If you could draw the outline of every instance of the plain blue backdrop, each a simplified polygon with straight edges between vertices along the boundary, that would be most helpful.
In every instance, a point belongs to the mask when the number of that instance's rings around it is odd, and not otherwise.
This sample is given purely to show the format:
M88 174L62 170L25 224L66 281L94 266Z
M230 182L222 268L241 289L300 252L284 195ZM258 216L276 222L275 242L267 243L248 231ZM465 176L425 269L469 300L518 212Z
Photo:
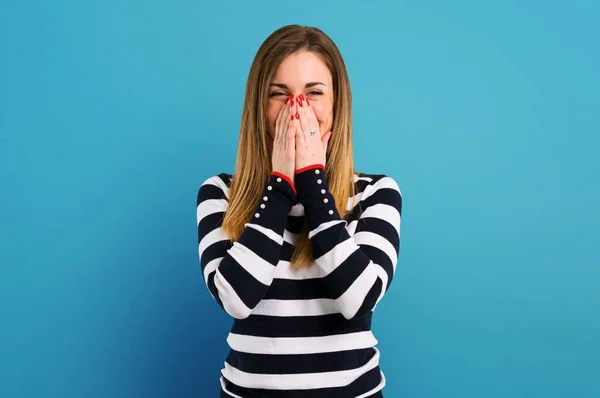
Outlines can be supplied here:
M374 328L382 353L382 367L388 378L385 397L451 398L512 397L600 397L600 199L599 176L600 6L597 1L318 2L82 1L3 1L0 10L0 323L0 396L4 398L216 397L230 320L212 300L203 283L197 256L195 206L197 188L208 176L233 170L245 81L254 53L269 33L288 22L319 26L337 42L347 63L354 95L356 163L359 171L388 174L397 179L404 196L401 252L395 282L375 314Z

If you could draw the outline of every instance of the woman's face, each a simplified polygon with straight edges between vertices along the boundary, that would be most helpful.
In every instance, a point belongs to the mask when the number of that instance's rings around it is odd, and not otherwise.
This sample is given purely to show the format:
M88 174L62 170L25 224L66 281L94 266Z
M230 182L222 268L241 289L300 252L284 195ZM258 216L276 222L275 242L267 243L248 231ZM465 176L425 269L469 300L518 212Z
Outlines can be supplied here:
M302 94L308 99L319 123L321 137L332 129L333 121L333 107L334 101L333 94L332 77L330 71L316 53L301 51L290 55L281 63L276 72L269 88L269 97L267 109L267 115L269 123L269 133L272 139L275 135L275 125L278 114L286 99L292 94L296 97Z

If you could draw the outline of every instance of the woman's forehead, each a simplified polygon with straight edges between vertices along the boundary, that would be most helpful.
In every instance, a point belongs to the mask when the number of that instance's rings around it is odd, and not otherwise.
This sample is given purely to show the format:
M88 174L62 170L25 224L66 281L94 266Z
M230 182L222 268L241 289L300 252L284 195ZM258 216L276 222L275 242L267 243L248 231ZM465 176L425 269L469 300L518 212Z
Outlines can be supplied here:
M288 86L303 86L309 83L319 82L327 85L331 85L331 73L325 64L319 56L311 52L305 51L289 55L279 66L275 72L273 79L273 83L284 84Z

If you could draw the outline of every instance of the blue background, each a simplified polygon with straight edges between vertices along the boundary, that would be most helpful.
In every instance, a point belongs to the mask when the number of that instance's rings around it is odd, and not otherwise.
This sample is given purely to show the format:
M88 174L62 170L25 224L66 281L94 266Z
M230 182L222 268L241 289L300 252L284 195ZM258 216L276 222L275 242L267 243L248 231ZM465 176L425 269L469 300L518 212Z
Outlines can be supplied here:
M253 56L266 36L281 25L296 23L319 26L337 42L347 62L354 95L356 160L359 171L389 174L398 180L404 196L400 261L393 287L376 311L374 329L382 351L382 366L388 378L386 397L600 397L600 331L599 178L600 4L594 1L554 2L531 1L389 2L275 2L123 1L3 1L0 11L0 217L0 397L216 397L219 373L227 350L225 338L231 322L209 297L197 260L195 205L197 187L207 177L233 168L245 81Z

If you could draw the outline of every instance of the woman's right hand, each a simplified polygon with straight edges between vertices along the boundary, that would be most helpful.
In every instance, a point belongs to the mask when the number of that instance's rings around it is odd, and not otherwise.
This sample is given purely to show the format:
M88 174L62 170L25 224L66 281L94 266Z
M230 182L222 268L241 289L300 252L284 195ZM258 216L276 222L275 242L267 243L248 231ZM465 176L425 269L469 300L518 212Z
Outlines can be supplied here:
M295 98L292 94L281 107L275 125L275 130L272 157L272 163L273 171L278 172L286 176L293 182L295 169L295 132L299 121L295 117L297 110L297 106Z

